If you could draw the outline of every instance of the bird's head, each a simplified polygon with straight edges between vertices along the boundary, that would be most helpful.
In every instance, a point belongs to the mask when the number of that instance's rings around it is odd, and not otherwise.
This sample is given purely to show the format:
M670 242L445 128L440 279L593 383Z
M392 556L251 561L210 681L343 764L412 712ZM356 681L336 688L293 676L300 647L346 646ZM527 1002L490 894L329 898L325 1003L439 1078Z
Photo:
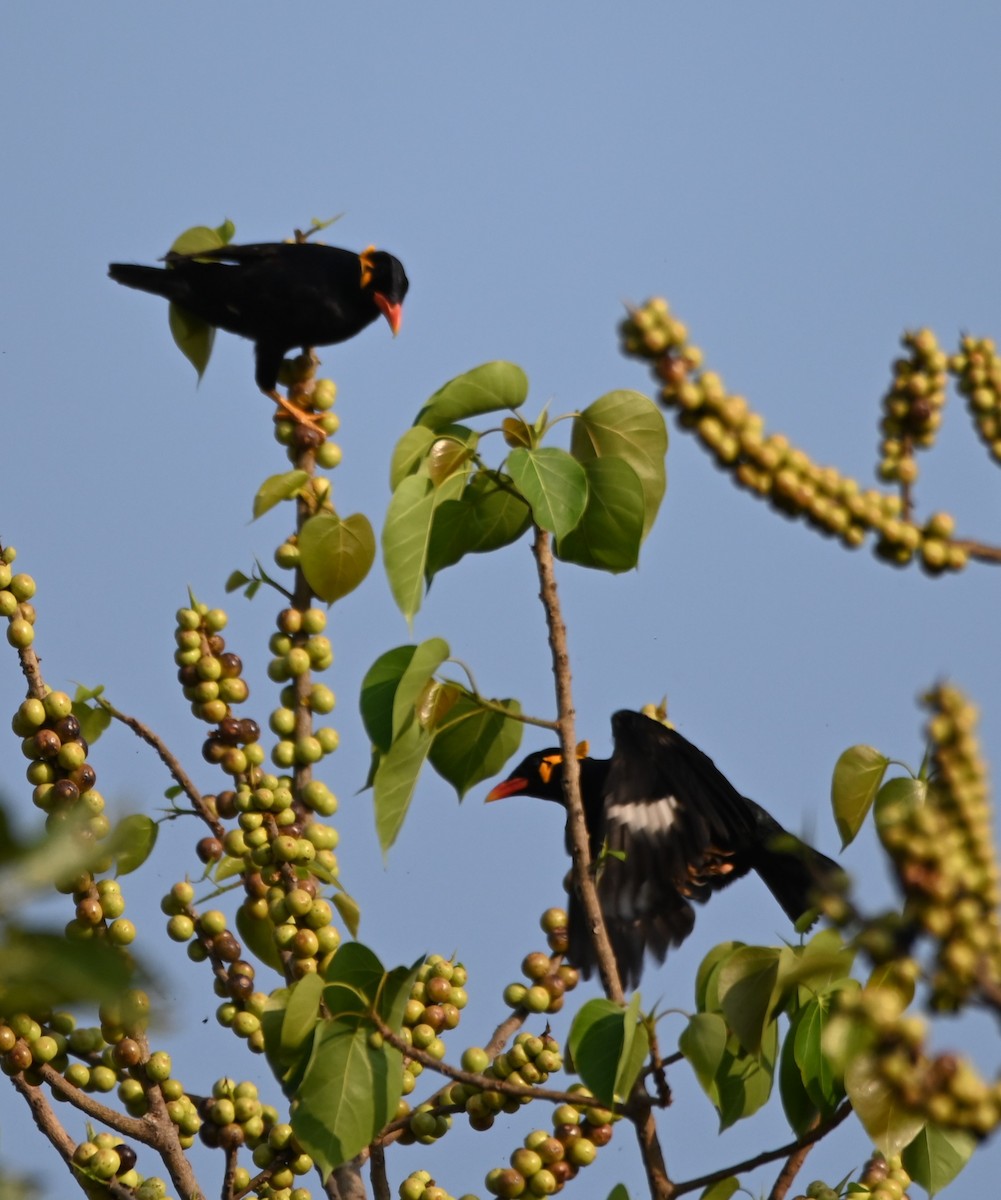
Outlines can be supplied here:
M507 779L495 786L486 798L487 803L516 794L524 794L532 797L563 802L562 779L564 756L558 747L535 752L526 757L512 772ZM576 752L577 759L583 760L587 757L589 749L587 741L579 743Z
M359 255L361 267L361 288L372 296L374 302L389 324L394 336L398 333L402 319L402 303L409 288L409 282L403 267L399 260L390 254L370 246Z

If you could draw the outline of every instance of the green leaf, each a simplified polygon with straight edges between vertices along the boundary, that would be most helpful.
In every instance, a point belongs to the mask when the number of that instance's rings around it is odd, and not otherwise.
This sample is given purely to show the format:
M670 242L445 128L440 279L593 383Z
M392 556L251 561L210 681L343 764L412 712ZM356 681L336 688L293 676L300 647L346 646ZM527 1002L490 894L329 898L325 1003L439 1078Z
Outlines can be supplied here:
M213 326L177 304L171 303L168 310L169 329L176 345L196 370L200 380L203 376L211 356L216 330Z
M746 1051L757 1054L766 1030L773 1020L775 1007L778 997L776 985L778 979L780 952L772 948L747 946L730 956L722 968L719 979L719 997L726 1020Z
M134 871L146 861L154 849L158 835L158 825L152 819L141 814L133 814L124 818L116 825L113 836L112 847L116 862L116 875L120 877Z
M436 731L430 751L430 762L437 772L456 789L460 799L476 784L497 774L520 745L523 729L522 722L498 713L482 709L472 697L462 694L448 712L445 724ZM521 708L517 700L505 699L497 702L513 714L520 714Z
M502 361L492 361L477 367L449 381L432 396L418 415L415 424L438 430L452 423L501 409L518 407L525 402L528 392L528 380L523 370L515 364Z
M587 476L581 465L564 451L557 448L545 447L537 450L515 449L508 456L507 465L513 483L531 507L534 522L560 539L570 532L581 518L587 503Z
M888 765L890 761L871 746L856 745L843 752L836 763L832 781L832 805L837 826L842 838L842 847L848 845L858 833L879 788Z
M417 978L423 959L419 959L410 968L398 967L386 972L378 999L378 1008L379 1014L389 1027L398 1033L402 1028L405 1010L410 997L412 987Z
M831 1115L845 1094L843 1079L823 1050L822 1045L825 1031L830 1022L830 996L822 996L806 1004L797 1016L793 1041L793 1052L804 1086L811 1101L823 1117Z
M885 831L903 821L909 820L916 810L923 806L926 800L928 785L926 781L907 776L890 779L882 785L876 795L874 807L874 820L881 838Z
M358 942L342 944L336 951L324 974L324 978L331 983L345 985L355 990L373 1004L386 971L377 955L367 946Z
M214 228L205 226L195 226L188 229L176 238L170 248L170 252L182 255L196 255L205 251L218 249L229 242L235 229L230 221L226 221L222 226Z
M642 1071L650 1051L649 1031L642 1020L639 992L634 992L628 1003L623 1020L623 1046L620 1054L614 1089L617 1096L629 1097Z
M402 1055L389 1045L372 1038L372 1028L360 1020L343 1019L325 1022L317 1031L308 1065L297 1091L298 1104L291 1117L294 1132L303 1149L311 1155L325 1180L333 1169L357 1155L395 1115L402 1089Z
M100 696L104 690L103 684L93 689L77 688L74 695L72 711L80 726L81 736L92 746L112 722L112 715L102 705L92 705L88 702Z
M266 918L261 919L251 916L242 904L237 908L236 915L237 930L244 945L259 961L279 973L283 973L283 966L273 937L274 927L271 921Z
M432 681L435 673L450 653L449 644L443 638L432 638L419 643L399 679L393 700L392 713L392 732L394 741L410 723L415 720L418 703Z
M305 520L299 534L300 564L310 588L321 599L330 604L350 593L365 579L375 559L375 536L368 518L360 513L343 518L329 513L319 513Z
M849 1063L845 1072L846 1091L855 1112L873 1143L888 1158L899 1155L918 1133L924 1123L924 1119L905 1109L881 1077L871 1054L865 1053L855 1056Z
M223 589L228 594L240 589L252 582L250 577L238 570L234 570L227 579Z
M959 1173L966 1164L976 1148L978 1141L970 1134L960 1129L947 1129L928 1123L902 1152L902 1165L914 1181L933 1197L947 1186Z
M568 1046L576 1069L584 1082L599 1100L607 1104L614 1103L617 1083L622 1065L629 1057L629 1052L636 1025L636 1011L627 1010L610 1000L599 998L586 1001L574 1018L568 1038Z
M0 944L0 959L4 963L0 987L0 1007L5 1012L36 1011L76 1004L118 999L133 979L133 971L120 951L107 943L93 940L85 942L68 940L65 936L37 928L20 928L8 924Z
M390 471L390 487L393 492L405 478L413 474L419 469L436 437L434 430L421 426L414 426L405 432L395 446L391 460Z
M396 488L388 507L382 534L383 561L394 600L409 623L420 609L425 584L425 571L433 517L438 500L432 482L425 475L412 475L403 479Z
M360 921L360 907L358 903L350 894L346 892L336 879L331 882L338 889L333 897L333 903L352 938L357 937Z
M703 1013L693 1015L679 1037L679 1049L691 1066L701 1087L718 1108L718 1091L715 1078L723 1059L728 1038L728 1032L725 1021L717 1013Z
M729 957L744 947L744 943L737 941L727 941L714 946L704 957L697 971L695 985L695 999L697 1009L701 1012L717 1012L720 1008L718 989L719 974L722 966Z
M503 485L508 476L498 476L493 472L481 471L471 476L460 499L443 501L435 511L427 558L426 574L429 580L440 571L458 562L465 554L489 552L512 543L521 537L531 523L531 511L527 503L508 486Z
M795 1058L794 1047L798 1021L795 1017L783 1042L779 1065L779 1085L782 1107L791 1128L796 1135L800 1136L811 1128L819 1115L818 1109L811 1099L803 1080L802 1074Z
M606 1200L630 1200L628 1191L624 1185L620 1183L615 1185Z
M702 1192L700 1200L728 1200L740 1189L740 1180L735 1176L730 1176L709 1186Z
M280 1054L283 1061L289 1064L296 1059L320 1022L320 1005L325 984L323 979L317 974L307 974L289 988L280 1031Z
M573 529L557 542L556 553L560 559L583 566L618 573L633 569L637 565L644 528L644 500L640 480L630 464L619 459L589 459L584 465L587 482L587 502L582 516Z
M362 682L360 698L360 710L367 734L378 750L384 753L389 750L394 737L393 718L395 696L400 683L417 649L414 644L405 644L384 652L368 670Z
M778 1044L777 1023L773 1022L766 1027L758 1055L744 1054L736 1038L729 1039L716 1079L719 1097L720 1130L726 1129L739 1120L752 1115L766 1103L771 1093Z
M303 470L293 470L285 473L270 475L258 490L253 503L253 516L255 520L281 501L293 498L309 480L309 474Z
M428 476L437 488L457 474L467 477L470 467L470 461L474 455L477 438L466 431L466 437L456 437L440 436L435 439L427 453L425 463Z
M645 538L655 519L666 488L665 456L667 449L667 431L663 416L654 403L645 396L632 390L618 390L606 394L594 402L574 419L571 440L571 452L584 466L592 459L617 459L629 464L639 479L643 496L643 519L641 539Z
M382 755L375 773L373 784L376 826L380 847L385 855L396 840L411 802L421 768L430 750L432 736L415 721L393 742L389 751Z

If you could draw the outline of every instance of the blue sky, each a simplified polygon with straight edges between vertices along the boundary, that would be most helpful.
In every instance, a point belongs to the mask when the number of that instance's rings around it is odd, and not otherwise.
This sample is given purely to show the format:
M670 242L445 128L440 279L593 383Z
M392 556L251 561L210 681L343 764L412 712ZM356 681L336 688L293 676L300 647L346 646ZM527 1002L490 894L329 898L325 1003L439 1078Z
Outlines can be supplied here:
M284 463L270 435L270 406L254 391L250 343L222 336L201 386L169 340L163 304L108 282L109 260L153 262L188 225L233 219L239 240L278 240L314 218L344 213L328 240L358 250L373 242L400 256L412 282L398 339L381 324L323 358L338 385L344 461L333 477L337 506L382 521L390 450L426 397L447 379L489 358L520 362L533 383L529 409L573 410L616 386L650 391L644 370L617 353L621 303L664 293L728 384L813 457L871 482L879 406L901 329L930 324L949 347L962 331L999 336L1001 13L993 4L719 5L270 5L211 6L9 6L0 20L4 245L0 308L0 377L6 404L0 477L0 535L38 582L38 644L50 684L104 683L115 703L153 725L211 789L198 754L201 737L173 680L173 615L188 588L231 611L231 645L262 664L273 615L267 602L223 597L229 571L268 556L286 530L282 512L249 524L254 490ZM828 800L831 770L842 748L863 740L916 765L922 753L915 696L939 677L953 678L981 704L985 750L1001 764L995 571L980 566L938 582L841 551L736 492L694 444L672 428L667 499L636 573L613 579L567 567L562 574L581 734L606 754L610 712L668 695L673 719L748 794L832 853L837 843ZM475 794L462 806L430 776L384 870L362 784L368 751L355 703L361 674L379 653L409 637L379 572L331 615L341 748L327 773L341 799L342 875L363 904L362 936L389 962L456 950L469 967L473 997L455 1046L486 1039L523 954L541 945L536 916L559 897L564 867L559 810L514 801L485 809ZM445 636L485 689L551 715L551 680L530 557L525 544L441 576L416 622L416 637ZM176 824L126 894L179 1016L162 1035L187 1086L204 1091L206 1054L236 1077L257 1071L210 1019L216 999L162 934L157 899L189 867ZM951 510L965 535L996 538L998 478L954 399L917 489L920 511ZM750 880L702 911L690 942L644 979L644 998L686 1009L696 963L723 936L770 940L790 933L763 886ZM670 1170L680 1179L786 1139L780 1115L716 1136L713 1115L681 1066L671 1073L678 1100L661 1125ZM480 1189L486 1168L504 1161L529 1127L526 1115L484 1138L458 1130L434 1151L390 1156L394 1184L422 1158L454 1194ZM121 810L158 808L167 780L143 747L120 732L94 748L101 789ZM591 1170L595 1197L621 1179L643 1194L635 1145L623 1131ZM841 1177L867 1153L857 1129L816 1150L801 1180ZM877 901L890 893L869 835L844 856ZM16 1165L45 1159L38 1136L6 1121L0 1156ZM19 798L23 766L13 739L0 752L0 785ZM1001 1165L993 1145L956 1187L972 1195ZM11 657L0 671L0 707L11 712L22 696ZM275 701L258 666L250 709L263 723ZM981 1046L994 1028L974 1022L942 1036ZM177 1045L183 1020L195 1021L197 1044Z

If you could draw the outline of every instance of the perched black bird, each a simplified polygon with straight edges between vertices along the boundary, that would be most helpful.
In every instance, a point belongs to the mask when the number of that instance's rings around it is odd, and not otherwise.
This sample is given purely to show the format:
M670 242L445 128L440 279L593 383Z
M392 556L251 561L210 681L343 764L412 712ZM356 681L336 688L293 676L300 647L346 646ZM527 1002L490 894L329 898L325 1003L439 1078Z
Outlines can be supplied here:
M614 750L609 760L580 757L581 791L592 859L598 864L597 892L624 987L638 986L646 950L662 963L670 947L680 945L694 928L692 901L703 904L711 894L754 869L794 923L812 908L812 894L842 872L836 863L790 834L759 805L738 793L704 753L674 730L642 714L624 709L612 715ZM552 748L531 754L486 797L489 801L519 793L563 803L561 750ZM569 960L589 977L596 963L581 902L571 889L569 908Z
M389 253L371 247L360 254L330 246L307 242L227 245L191 256L168 253L165 268L115 263L109 265L109 276L121 284L165 297L211 325L255 341L257 386L281 404L275 390L282 359L291 349L339 343L351 338L383 314L396 335L409 285L402 263Z

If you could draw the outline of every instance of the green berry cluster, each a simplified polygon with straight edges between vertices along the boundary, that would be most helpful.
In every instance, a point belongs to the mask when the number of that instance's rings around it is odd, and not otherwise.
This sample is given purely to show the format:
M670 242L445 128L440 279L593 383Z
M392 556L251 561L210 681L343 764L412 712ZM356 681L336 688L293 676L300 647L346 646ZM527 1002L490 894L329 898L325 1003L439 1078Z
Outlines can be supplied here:
M885 983L854 991L846 990L838 993L833 1013L836 1023L846 1018L853 1023L859 1036L868 1046L876 1071L883 1083L897 1098L902 1108L943 1127L965 1130L980 1138L988 1136L1001 1122L1001 1080L991 1084L981 1078L971 1063L946 1052L930 1058L925 1049L929 1027L923 1018L906 1012L910 992Z
M963 336L959 352L950 359L950 369L958 378L957 383L958 391L966 397L970 413L979 435L995 460L1001 461L1001 360L994 339Z
M36 583L30 575L12 572L11 565L17 556L14 546L0 547L0 616L8 620L7 641L16 649L23 650L31 646L34 640L35 608L30 602L36 591Z
M24 1072L29 1083L37 1084L40 1080L37 1071L39 1065L48 1064L61 1073L67 1071L69 1045L68 1038L75 1026L74 1018L68 1013L38 1013L37 1018L25 1012L14 1012L0 1016L0 1068L6 1076ZM109 1086L114 1086L114 1079Z
M1001 986L1001 871L996 858L987 774L975 733L978 717L975 706L955 687L943 684L934 689L923 700L930 714L926 729L931 747L931 775L924 804L899 804L877 809L877 826L882 843L890 854L907 901L906 915L937 942L935 969L931 978L931 1004L941 1010L952 1011L972 997L983 983Z
M858 1182L849 1185L847 1194L863 1200L908 1200L906 1190L911 1182L911 1177L903 1167L899 1155L887 1159L880 1152L875 1152L866 1163Z
M428 1171L418 1170L413 1172L402 1181L398 1190L399 1200L455 1200L445 1188L439 1186ZM458 1200L478 1200L473 1194L466 1193Z
M168 917L167 934L171 940L188 945L188 957L195 962L209 961L213 967L215 993L222 1001L216 1013L219 1023L247 1042L252 1051L259 1053L265 1048L261 1020L268 996L255 990L255 967L242 957L242 945L229 928L226 914L216 908L198 912L194 903L194 888L189 881L179 881L161 900L161 911Z
M272 752L272 762L280 769L313 765L336 750L339 744L339 735L335 729L324 726L316 730L300 731L297 725L297 710L303 706L312 715L325 716L333 710L337 699L327 685L313 683L299 689L303 694L297 694L297 687L311 672L327 670L334 662L331 641L324 633L327 619L325 611L315 607L303 611L290 607L277 614L277 633L272 635L269 645L273 657L268 666L268 674L272 681L287 685L282 692L281 707L271 712L270 727L279 739Z
M553 1131L535 1130L524 1138L523 1146L512 1153L509 1168L495 1168L488 1173L485 1182L490 1194L503 1198L540 1197L556 1194L585 1167L594 1162L598 1148L608 1144L612 1136L611 1111L587 1106L583 1117L578 1105L562 1104L553 1111ZM578 1084L571 1090L580 1094L583 1100L591 1098L591 1092Z
M631 312L620 328L624 352L651 361L660 384L660 399L665 406L676 410L679 427L694 432L721 468L730 474L735 483L767 502L786 517L802 519L825 536L837 537L847 548L860 547L870 534L875 535L875 555L893 565L904 566L916 559L930 575L964 568L969 558L965 544L952 540L953 524L948 514L936 513L922 526L906 518L902 496L861 487L858 481L839 472L835 467L819 465L781 434L767 434L763 417L751 410L744 396L729 394L719 374L701 370L702 352L688 343L685 325L672 316L665 301L656 299ZM926 331L912 336L926 347Z
M107 1184L113 1180L123 1187L136 1190L144 1184L135 1168L137 1157L135 1150L118 1136L108 1132L100 1132L76 1145L71 1160L76 1174L100 1184ZM151 1198L156 1188L152 1179L144 1190ZM156 1177L155 1182L161 1186L160 1197L166 1197L166 1184Z
M543 1086L553 1072L560 1070L563 1064L558 1042L547 1033L539 1036L523 1031L517 1035L510 1049L498 1055L491 1061L486 1051L478 1047L467 1048L461 1059L463 1070L520 1087ZM463 1104L470 1126L481 1131L491 1128L497 1112L513 1113L532 1099L528 1096L513 1096L492 1088L483 1090L471 1084L454 1084L450 1089L449 1098L452 1103Z
M940 348L932 330L925 328L915 332L905 333L900 342L909 355L897 359L893 365L894 376L892 385L883 399L883 414L880 425L881 434L879 476L884 481L909 486L917 480L918 470L914 450L931 448L942 420L942 411L945 405L948 358Z
M293 463L297 463L303 450L314 450L317 465L324 469L331 469L340 464L341 448L329 440L330 435L335 434L340 426L339 417L331 411L336 398L336 384L331 379L315 379L316 361L308 355L300 355L284 363L279 376L279 381L287 385L289 399L297 408L317 417L313 426L293 421L281 414L276 417L275 435L278 442L288 447L288 456Z
M469 1000L466 992L467 972L463 965L434 954L428 957L420 967L404 1012L401 1035L406 1042L440 1060L444 1058L446 1049L442 1034L458 1027L461 1011ZM409 1095L414 1089L416 1078L423 1072L423 1063L405 1057L403 1075L403 1096ZM411 1130L416 1139L423 1142L428 1131L419 1132L412 1123ZM432 1141L446 1131L447 1126L427 1140Z
M513 1008L536 1014L558 1012L563 1006L565 993L576 987L579 981L579 974L576 969L560 961L567 948L567 914L562 908L550 908L543 915L540 922L552 954L539 951L528 954L522 962L522 970L529 983L511 982L503 992L504 1002Z
M215 1081L210 1095L200 1101L197 1109L202 1122L199 1132L200 1141L208 1147L235 1150L245 1146L253 1150L264 1141L278 1124L278 1113L275 1107L261 1103L257 1087L252 1082L238 1082L225 1077Z
M110 824L104 812L104 798L96 789L96 772L87 759L89 746L84 738L69 695L61 691L49 691L43 698L31 697L22 702L12 720L12 729L21 739L22 754L30 761L25 775L33 787L32 802L45 813L47 829L63 822L71 814L84 820L79 834L99 842L110 832Z
M295 1180L311 1172L314 1166L313 1160L300 1146L289 1123L273 1123L264 1136L254 1147L252 1156L254 1164L259 1170L270 1170L271 1174L266 1185L257 1190L257 1196L262 1200L309 1200L310 1193L307 1189L295 1187Z
M234 717L232 706L243 703L249 697L249 688L242 676L243 666L239 655L226 650L222 631L229 620L224 610L196 602L192 606L179 609L177 615L175 663L178 667L178 679L196 717L216 727L203 745L203 756L208 762L218 765L228 774L237 778L264 761L264 752L259 742L260 729L256 721Z

